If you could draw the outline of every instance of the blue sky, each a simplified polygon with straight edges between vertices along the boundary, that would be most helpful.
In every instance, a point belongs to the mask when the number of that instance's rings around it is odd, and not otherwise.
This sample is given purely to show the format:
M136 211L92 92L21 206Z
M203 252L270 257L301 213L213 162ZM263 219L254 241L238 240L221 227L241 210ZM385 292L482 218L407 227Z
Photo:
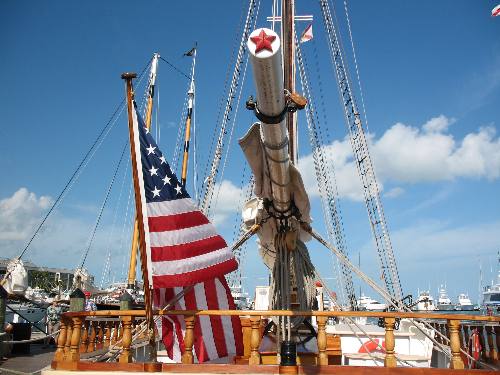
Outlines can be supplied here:
M500 124L500 20L489 17L495 1L349 2L348 6L366 108L371 149L379 181L383 187L382 197L404 291L415 294L419 288L434 291L445 282L452 297L464 291L477 300L480 263L487 283L495 270L496 253L500 248ZM248 4L244 1L192 2L121 2L7 1L0 3L0 35L2 83L0 93L3 114L0 129L0 170L3 177L0 186L0 256L17 256L38 223L121 100L125 91L119 75L124 71L141 71L155 51L187 73L191 60L180 56L198 42L196 118L199 170L203 170L217 118L228 68L232 72L231 53L241 34L239 26ZM297 4L297 14L314 14L314 40L303 45L325 135L325 144L336 169L348 246L354 261L360 256L362 269L378 280L376 256L363 203L359 200L360 186L353 165L332 68L329 59L318 2L308 1ZM25 257L43 265L75 267L80 260L126 138L126 119L123 113ZM122 167L86 264L100 282L107 255L111 250L112 276L119 280L126 268L126 254L130 236L129 171ZM243 173L245 162L235 140L243 135L254 120L241 103L215 217L221 231L230 243L236 221L235 202L240 200L242 184L248 182L248 171ZM173 155L178 126L187 85L186 79L162 62L159 67L158 88L160 105L153 126L161 129L160 146L166 155ZM300 167L310 191L316 227L323 232L320 203L315 192L305 119L300 115ZM266 273L251 242L242 265L247 291L266 281ZM314 243L308 244L313 258L324 278L335 277L328 252ZM356 83L343 1L334 1L352 77ZM257 26L268 26L264 17L271 14L271 3L262 1ZM254 92L251 74L247 73L242 100ZM137 86L137 98L142 98L143 84ZM363 286L365 293L374 293Z

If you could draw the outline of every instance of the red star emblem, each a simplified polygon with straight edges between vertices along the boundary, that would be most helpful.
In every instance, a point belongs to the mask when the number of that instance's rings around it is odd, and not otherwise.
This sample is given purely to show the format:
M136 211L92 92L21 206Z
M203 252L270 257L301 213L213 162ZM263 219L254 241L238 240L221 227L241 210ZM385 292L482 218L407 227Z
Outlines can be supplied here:
M276 39L276 36L271 35L267 35L264 30L265 29L262 29L258 36L252 37L250 38L252 42L256 45L255 53L257 53L263 50L267 50L271 52L273 52L272 45L271 43Z

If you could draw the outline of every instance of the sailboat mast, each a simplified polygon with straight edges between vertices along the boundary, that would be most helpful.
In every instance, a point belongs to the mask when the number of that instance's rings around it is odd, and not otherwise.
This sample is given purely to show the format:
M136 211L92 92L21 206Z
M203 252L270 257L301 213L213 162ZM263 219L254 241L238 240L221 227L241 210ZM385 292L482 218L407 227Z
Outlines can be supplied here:
M185 140L184 145L182 165L181 180L181 184L185 187L186 183L187 175L189 152L190 138L191 128L191 124L193 108L195 94L194 77L196 58L196 46L192 51L192 55L190 50L189 54L193 57L191 72L191 81L189 89L187 94L188 96L188 100L187 115L185 125Z
M282 0L281 36L283 52L284 89L293 94L295 91L295 45L294 41L295 32L294 25L295 9L294 0ZM289 137L289 149L290 161L296 165L298 152L297 146L297 128L296 113L292 112L287 112L286 119Z
M138 245L139 239L139 235L137 217L136 217L134 222L134 226L132 239L131 246L129 268L127 282L127 288L132 290L135 286L136 277L137 255ZM151 126L152 113L156 79L157 72L158 60L160 56L158 53L154 53L152 61L151 66L150 76L148 86L148 94L146 112L146 118L145 125L149 130Z
M147 261L145 235L144 228L144 218L142 210L142 205L140 193L140 189L136 155L135 148L133 112L133 92L132 79L136 78L136 73L123 73L122 77L126 82L127 105L128 113L129 137L131 156L133 181L136 210L136 221L138 225L139 245L139 252L141 260L141 268L143 280L146 317L147 324L149 329L150 337L150 343L154 343L154 324L152 306L152 290L150 286L147 265Z

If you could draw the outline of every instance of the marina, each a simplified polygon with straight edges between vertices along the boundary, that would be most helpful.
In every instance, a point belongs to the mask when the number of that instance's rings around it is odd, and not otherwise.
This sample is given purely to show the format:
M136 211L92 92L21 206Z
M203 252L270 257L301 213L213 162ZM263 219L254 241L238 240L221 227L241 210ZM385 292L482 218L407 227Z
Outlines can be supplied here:
M150 42L163 45L162 39L123 29L109 3L98 6L92 19L53 6L51 11L72 14L73 26L95 41L109 36L91 28L100 22L124 33L107 55L114 64L101 78L106 95L88 96L90 82L76 80L70 91L93 109L88 119L103 111L119 83L119 104L101 130L91 121L78 118L73 128L54 131L45 140L54 160L61 159L57 175L35 177L51 195L38 196L24 186L0 202L0 245L4 249L0 265L0 373L45 375L167 372L171 373L278 374L441 374L457 371L492 374L500 372L500 256L495 217L498 199L478 190L494 192L500 178L500 143L493 120L498 108L489 105L500 87L496 74L480 103L451 117L439 114L417 127L398 122L388 128L368 126L369 98L381 107L385 97L393 104L373 110L379 123L399 112L400 103L374 70L361 80L359 58L384 49L356 41L354 17L366 17L366 9L346 1L320 0L314 5L291 0L250 0L241 2L172 4L172 9L190 9L189 43L175 16L168 25L151 22L149 30L170 30L170 41L161 53ZM463 121L483 107L490 125L466 130ZM488 11L487 33L473 28L486 39L499 27L500 5ZM121 41L146 42L148 57L146 64ZM461 214L446 201L454 194L466 194ZM485 9L461 3L452 11L474 10L474 21ZM376 78L375 95L365 97L362 85ZM83 125L96 136L89 146L81 140ZM365 21L360 29L369 39L375 31ZM225 15L216 22L207 9ZM476 278L476 259L480 268L479 293ZM224 86L217 105L211 98ZM8 4L8 9L18 12L28 9ZM231 37L225 35L230 25L237 30ZM220 39L210 38L207 31L219 33ZM33 144L34 134L26 134L26 142ZM75 106L74 117L86 116ZM385 31L386 38L404 37ZM358 254L357 265L353 260L354 248ZM372 66L383 67L374 57ZM182 49L182 58L171 57ZM222 61L227 65L223 81ZM392 67L412 66L396 62ZM76 90L77 81L85 99Z

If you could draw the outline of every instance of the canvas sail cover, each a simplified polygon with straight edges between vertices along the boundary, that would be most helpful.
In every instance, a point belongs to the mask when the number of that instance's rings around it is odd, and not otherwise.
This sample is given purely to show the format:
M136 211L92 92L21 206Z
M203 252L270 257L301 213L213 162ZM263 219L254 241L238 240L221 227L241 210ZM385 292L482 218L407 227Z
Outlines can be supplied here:
M144 226L149 281L154 290L154 309L162 309L180 293L185 292L175 305L174 309L182 310L221 309L236 309L224 275L237 269L237 263L231 250L210 221L197 207L174 173L146 127L136 107L133 112L134 140ZM242 335L239 317L196 317L194 346L196 361L202 362L227 356L231 354L242 354ZM163 316L157 326L170 358L179 362L184 349L183 342L185 325L183 316Z

